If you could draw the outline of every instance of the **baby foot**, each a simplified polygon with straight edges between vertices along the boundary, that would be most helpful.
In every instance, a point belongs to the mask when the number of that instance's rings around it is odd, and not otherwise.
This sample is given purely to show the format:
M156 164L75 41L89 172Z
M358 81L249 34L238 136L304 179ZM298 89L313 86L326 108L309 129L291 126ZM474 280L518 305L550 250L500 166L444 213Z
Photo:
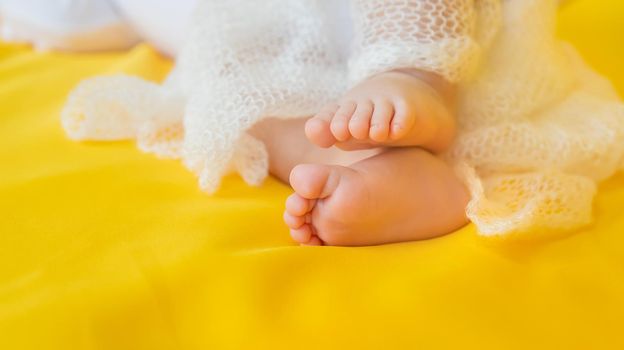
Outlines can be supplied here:
M417 148L404 148L390 150L357 163L350 167L326 165L300 165L294 168L289 181L295 192L287 199L284 220L289 228L293 239L303 245L339 245L343 246L370 245L430 238L451 232L466 223L464 211L468 198L466 191L451 169L443 162L429 153Z
M444 150L450 143L453 137L455 124L446 102L432 86L444 86L443 90L447 90L443 80L428 73L394 71L377 75L363 82L351 90L336 104L328 105L306 123L306 135L312 142L321 147L330 147L334 145L347 150L384 146L419 146L436 152ZM423 80L434 82L431 86Z

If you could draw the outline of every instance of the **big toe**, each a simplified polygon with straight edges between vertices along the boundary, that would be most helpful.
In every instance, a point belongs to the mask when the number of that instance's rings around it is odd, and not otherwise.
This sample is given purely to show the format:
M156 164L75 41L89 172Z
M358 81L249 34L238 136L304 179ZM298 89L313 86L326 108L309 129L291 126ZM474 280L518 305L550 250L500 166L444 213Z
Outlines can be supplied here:
M341 176L340 171L342 167L334 166L306 164L295 166L290 175L290 182L291 186L299 196L308 199L319 199L326 198L334 192L338 186Z
M327 121L317 117L313 117L306 122L305 129L305 133L309 140L313 143L320 147L327 148L333 146L337 141L331 131L330 125Z

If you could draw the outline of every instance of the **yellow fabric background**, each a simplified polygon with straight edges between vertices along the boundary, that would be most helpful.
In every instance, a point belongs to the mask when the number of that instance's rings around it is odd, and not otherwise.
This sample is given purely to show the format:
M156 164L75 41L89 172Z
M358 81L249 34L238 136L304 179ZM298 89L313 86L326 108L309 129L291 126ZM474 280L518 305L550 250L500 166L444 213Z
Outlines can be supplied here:
M519 242L493 241L477 237L472 226L438 240L364 248L302 247L294 246L280 220L288 188L271 179L261 188L249 188L237 177L228 178L219 194L211 198L199 192L194 177L178 162L160 160L137 151L133 143L73 143L64 136L59 123L59 111L69 90L81 79L98 74L125 71L159 81L171 66L144 45L126 53L77 55L32 53L29 48L0 44L0 349L113 349L366 348L405 349L463 348L522 349L624 349L624 175L604 183L595 204L597 221L593 227L564 237ZM568 5L562 12L561 35L575 43L595 68L613 78L620 91L624 93L624 2L617 0L579 0Z

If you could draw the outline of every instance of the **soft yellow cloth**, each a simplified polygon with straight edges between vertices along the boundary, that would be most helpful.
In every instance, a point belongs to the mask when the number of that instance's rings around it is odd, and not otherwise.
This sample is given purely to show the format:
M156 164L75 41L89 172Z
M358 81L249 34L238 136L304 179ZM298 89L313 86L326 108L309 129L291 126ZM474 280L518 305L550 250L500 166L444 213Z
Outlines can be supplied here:
M36 54L24 47L1 45L0 54L0 349L102 349L375 348L398 349L468 348L517 349L624 349L623 315L624 306L624 175L603 183L595 204L597 221L591 228L563 237L553 237L539 241L496 241L479 238L471 227L437 240L365 248L299 247L291 242L280 218L288 188L271 179L261 188L248 188L238 177L229 178L216 196L210 197L198 191L194 177L180 164L139 153L132 143L74 143L65 138L59 123L59 111L69 90L82 78L102 73L123 71L161 80L171 65L144 45L128 53L88 55ZM624 41L624 3L619 0L584 0L570 3L562 15L562 35L572 40L597 69L613 78L624 93Z

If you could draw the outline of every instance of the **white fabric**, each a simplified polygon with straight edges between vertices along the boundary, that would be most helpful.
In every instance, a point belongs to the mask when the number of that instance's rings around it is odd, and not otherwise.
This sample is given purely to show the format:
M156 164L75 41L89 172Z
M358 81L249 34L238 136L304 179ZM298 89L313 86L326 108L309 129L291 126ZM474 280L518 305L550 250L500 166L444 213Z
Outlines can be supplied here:
M133 27L143 40L149 42L162 52L172 57L176 57L186 40L187 27L190 21L193 9L195 8L197 0L111 0L116 6L120 14L124 16L125 20Z
M412 67L437 73L460 87L459 120L460 132L456 143L446 156L449 162L455 165L473 195L466 213L484 235L494 235L540 228L568 229L587 223L591 216L591 203L597 182L611 175L623 164L624 111L611 86L588 69L573 50L554 39L557 0L350 0L350 6L338 11L334 0L211 1L201 0L189 38L169 79L161 86L126 77L98 78L84 82L72 94L62 117L70 138L79 139L137 138L142 148L161 155L181 157L187 166L198 175L201 188L210 193L217 189L222 175L236 169L249 184L259 184L267 175L268 159L263 145L244 131L267 115L288 118L309 116L330 100L336 99L352 85L373 74L397 68ZM351 30L335 32L347 19Z
M459 112L460 133L456 143L449 155L453 162L463 164L462 171L472 193L472 200L467 209L468 217L476 223L482 234L493 235L516 231L569 229L589 223L591 219L591 206L597 182L612 175L624 162L624 109L610 83L590 70L574 49L558 41L555 37L556 2L540 0L505 1L502 14L503 25L490 51L485 55L481 70L473 81L463 84Z
M5 41L31 43L39 49L50 49L72 51L86 51L126 49L140 40L148 41L164 54L175 57L186 40L187 27L197 0L17 0L0 0L0 34Z
M122 49L126 48L137 42L138 38L122 16L117 12L109 0L0 0L0 33L4 41L32 43L38 49L51 49L75 51L84 51Z

